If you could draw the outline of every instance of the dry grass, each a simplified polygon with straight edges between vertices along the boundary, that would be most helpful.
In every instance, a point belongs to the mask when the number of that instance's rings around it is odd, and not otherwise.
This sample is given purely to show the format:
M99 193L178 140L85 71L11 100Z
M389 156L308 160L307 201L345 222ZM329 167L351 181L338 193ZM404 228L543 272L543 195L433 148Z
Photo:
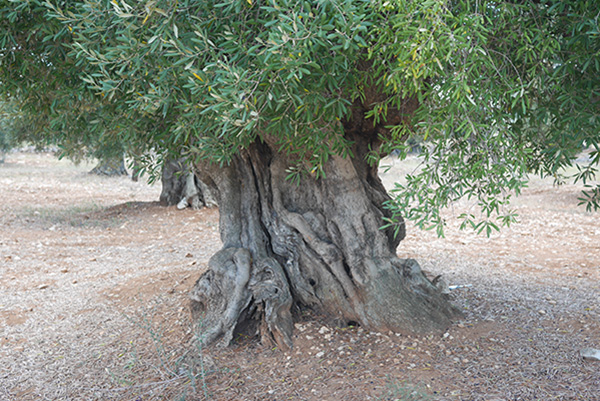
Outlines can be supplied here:
M553 188L551 182L536 180L517 203L522 223L489 239L456 230L457 223L449 221L446 240L437 238L434 233L411 230L399 249L400 257L416 257L430 274L443 274L449 283L473 285L453 292L453 300L465 311L465 319L449 329L446 336L410 337L368 332L359 327L333 328L318 316L305 315L297 325L294 350L288 353L262 347L251 339L240 339L232 348L206 350L194 342L194 332L187 309L187 292L219 245L216 210L182 211L157 206L159 189L123 178L111 179L86 175L89 166L75 167L46 155L13 154L0 169L1 202L0 207L0 400L205 400L391 400L427 396L434 400L600 400L600 364L580 359L581 347L600 348L600 231L597 214L589 214L576 207L577 187ZM396 164L383 178L390 181L408 167Z

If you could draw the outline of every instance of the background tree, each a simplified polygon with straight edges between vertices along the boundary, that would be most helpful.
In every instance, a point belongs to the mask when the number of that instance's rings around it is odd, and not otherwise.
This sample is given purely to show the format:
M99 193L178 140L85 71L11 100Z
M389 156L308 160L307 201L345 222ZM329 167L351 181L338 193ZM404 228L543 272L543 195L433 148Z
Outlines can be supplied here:
M0 163L4 163L5 154L18 144L15 138L18 134L18 131L23 128L22 125L22 117L18 110L17 111L10 102L4 102L0 101Z
M405 234L403 216L443 233L444 220L439 210L458 198L470 197L480 205L481 215L462 215L464 225L488 232L515 220L515 214L504 207L525 184L527 172L557 175L583 148L590 147L590 162L575 178L591 181L598 161L598 9L592 1L471 1L423 0L306 2L231 0L218 3L197 0L130 2L123 0L88 0L76 2L45 2L52 24L62 23L60 42L70 49L67 71L81 77L100 105L99 114L109 122L119 115L120 134L129 143L145 144L194 160L198 176L218 195L223 245L191 292L195 312L204 314L207 341L229 342L237 330L260 331L263 340L291 346L292 314L309 307L341 323L357 322L371 329L420 332L444 329L457 312L420 271L415 261L397 259L394 251ZM378 157L396 148L405 154L408 139L415 135L424 138L423 165L390 199L377 176ZM598 187L589 189L585 202L597 207ZM35 1L15 1L28 7Z

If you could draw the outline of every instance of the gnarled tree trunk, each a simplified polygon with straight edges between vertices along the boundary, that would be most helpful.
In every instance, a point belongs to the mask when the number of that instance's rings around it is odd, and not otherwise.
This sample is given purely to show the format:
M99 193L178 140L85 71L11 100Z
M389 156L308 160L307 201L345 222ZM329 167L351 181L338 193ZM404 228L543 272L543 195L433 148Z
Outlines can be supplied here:
M394 251L405 234L403 229L395 239L392 232L380 229L387 211L381 206L389 197L377 175L377 168L367 165L364 155L377 139L376 132L362 132L358 126L346 131L354 142L354 159L333 156L325 165L326 178L303 177L299 185L286 180L287 156L276 151L276 146L258 142L240 153L229 166L221 168L214 165L197 166L201 179L215 190L220 208L220 231L224 247L210 259L208 271L200 277L191 292L192 312L197 319L203 319L206 342L229 344L238 331L260 334L263 341L285 347L292 347L293 312L304 306L325 315L338 324L357 323L368 329L399 332L439 332L447 328L453 318L459 313L424 275L415 261L399 259Z

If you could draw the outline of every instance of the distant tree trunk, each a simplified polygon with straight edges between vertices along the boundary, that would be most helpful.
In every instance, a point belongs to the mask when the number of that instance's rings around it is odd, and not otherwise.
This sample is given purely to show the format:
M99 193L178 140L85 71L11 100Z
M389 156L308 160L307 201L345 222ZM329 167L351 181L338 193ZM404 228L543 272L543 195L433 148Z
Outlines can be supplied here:
M124 160L122 156L118 157L110 158L100 160L96 166L88 173L93 174L109 176L120 176L128 174L125 165Z
M198 175L216 192L220 209L220 232L224 247L209 260L209 270L199 278L190 294L193 317L202 319L206 342L229 344L237 332L260 335L263 342L276 344L283 348L292 347L293 312L305 308L309 308L328 317L332 323L344 325L355 322L370 330L425 333L444 331L459 313L425 276L414 260L399 259L394 251L405 234L403 226L396 239L390 230L380 230L386 212L382 204L390 198L377 175L377 168L368 165L364 157L377 138L375 132L360 132L359 126L348 130L348 135L354 142L354 159L333 156L325 165L326 178L318 179L306 175L298 186L286 179L287 157L277 151L277 145L258 142L240 153L230 165L222 168L212 165L198 166Z
M210 189L195 176L192 167L186 159L169 160L164 164L162 174L162 190L160 196L160 203L164 206L171 206L176 205L181 209L188 207L198 209L204 206L209 207L217 207L217 202L212 195Z
M132 181L137 182L138 182L139 178L141 174L142 166L136 161L134 161L132 167L132 172L131 177Z

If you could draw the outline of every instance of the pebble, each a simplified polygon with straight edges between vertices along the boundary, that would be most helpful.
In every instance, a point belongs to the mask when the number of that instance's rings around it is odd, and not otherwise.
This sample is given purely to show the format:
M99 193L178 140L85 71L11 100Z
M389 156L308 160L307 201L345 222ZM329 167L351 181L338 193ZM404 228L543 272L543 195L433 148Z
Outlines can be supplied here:
M584 359L596 361L600 361L600 350L591 348L585 348L580 351L580 354Z

